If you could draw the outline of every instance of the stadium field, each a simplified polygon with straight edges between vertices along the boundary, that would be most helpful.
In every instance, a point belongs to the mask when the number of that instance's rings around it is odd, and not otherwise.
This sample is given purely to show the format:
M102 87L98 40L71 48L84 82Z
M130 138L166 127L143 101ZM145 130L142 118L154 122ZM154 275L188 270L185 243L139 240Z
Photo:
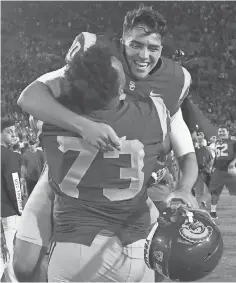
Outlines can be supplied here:
M219 218L216 221L220 229L223 236L224 244L224 252L221 261L217 267L212 274L200 281L203 282L236 282L236 197L229 195L227 190L224 190L223 194L221 197L218 207L218 214Z

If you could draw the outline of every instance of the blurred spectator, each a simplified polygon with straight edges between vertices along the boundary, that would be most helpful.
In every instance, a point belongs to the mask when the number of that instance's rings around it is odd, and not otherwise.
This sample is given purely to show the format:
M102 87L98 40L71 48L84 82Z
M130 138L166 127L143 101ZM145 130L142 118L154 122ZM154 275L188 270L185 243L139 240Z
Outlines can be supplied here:
M197 137L199 147L200 146L207 146L207 141L204 137L204 134L203 133Z
M117 36L120 36L123 16L126 11L138 5L134 2L103 2L99 3L89 2L61 2L60 7L52 2L42 2L28 3L20 1L16 4L5 0L2 4L2 65L4 66L2 74L2 109L3 115L11 115L19 123L19 127L24 128L23 132L29 132L27 114L22 114L20 109L16 104L19 93L32 81L39 75L60 67L64 64L64 56L72 40L79 32L86 31L97 33L108 29ZM164 43L164 55L181 62L191 73L193 82L190 91L191 97L205 115L214 125L227 124L234 135L236 135L236 84L235 80L236 64L236 46L235 3L215 1L193 2L182 1L178 2L163 1L158 3L154 2L150 3L163 14L169 23L169 28ZM50 33L50 41L44 39L48 38Z
M212 169L213 161L214 159L210 151L206 145L206 140L201 138L198 141L199 148L196 149L196 155L198 164L199 172L198 178L194 189L195 193L195 195L198 201L200 206L203 206L203 208L206 208L206 202L209 196L208 189L210 181Z
M29 197L33 190L40 176L44 166L45 162L45 156L43 151L37 148L37 144L36 142L31 140L30 142L29 140L29 147L25 152L23 155L22 164L22 177L25 178L28 192Z
M19 146L21 152L21 148L22 150L24 147L23 134L21 133L18 134L19 142Z
M19 155L8 148L15 142L15 129L14 122L8 119L1 119L1 213L3 228L6 240L6 244L10 255L10 259L5 272L6 280L12 282L17 282L14 273L12 265L13 255L13 242L17 226L18 221L23 209L22 204L22 199L20 181L20 164L17 156Z
M21 152L19 143L15 143L12 147L12 151L19 154L20 156L21 154Z
M25 152L29 149L29 145L28 142L25 142L23 148L21 148L21 153L23 156Z
M210 139L209 146L208 147L211 152L211 153L214 159L216 155L216 140L217 140L216 136L212 136Z

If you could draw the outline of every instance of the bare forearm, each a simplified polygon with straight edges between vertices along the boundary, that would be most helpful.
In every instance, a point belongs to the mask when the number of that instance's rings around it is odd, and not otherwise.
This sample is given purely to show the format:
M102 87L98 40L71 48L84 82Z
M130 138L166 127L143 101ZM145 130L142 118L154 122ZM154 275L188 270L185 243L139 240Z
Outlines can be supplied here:
M198 174L198 167L195 153L194 152L190 152L178 158L179 165L181 172L181 176L179 181L177 187L178 188L184 189L188 191L191 191L196 182Z
M68 130L75 132L80 133L87 124L88 120L87 119L76 114L66 108L59 103L52 95L46 85L40 82L35 81L26 88L21 94L17 102L20 107L26 112L34 116L35 118L47 123L49 123Z

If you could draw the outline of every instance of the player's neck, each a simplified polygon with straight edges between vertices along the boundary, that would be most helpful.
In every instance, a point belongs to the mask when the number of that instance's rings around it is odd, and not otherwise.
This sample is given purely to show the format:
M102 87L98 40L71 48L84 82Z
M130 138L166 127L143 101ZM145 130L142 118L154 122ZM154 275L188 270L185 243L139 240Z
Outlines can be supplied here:
M97 117L101 116L102 118L105 114L106 117L107 114L112 112L114 115L115 113L119 108L120 107L122 102L119 99L115 98L107 105L108 106L100 110L96 110L90 113L91 114L87 116L90 118L93 118L94 116Z
M105 110L110 110L115 111L120 106L121 102L119 98L120 97L116 97L112 99L109 103Z

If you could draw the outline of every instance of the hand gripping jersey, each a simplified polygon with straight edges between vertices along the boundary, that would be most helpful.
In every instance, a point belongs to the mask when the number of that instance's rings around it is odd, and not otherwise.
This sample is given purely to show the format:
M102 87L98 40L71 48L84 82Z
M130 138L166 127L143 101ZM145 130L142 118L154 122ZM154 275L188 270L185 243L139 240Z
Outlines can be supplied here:
M236 141L230 138L226 139L221 139L216 141L216 146L215 144L216 151L216 155L214 167L217 169L224 171L226 171L228 170L228 166L232 160L233 160L236 155Z
M188 93L191 81L191 77L188 71L175 61L162 57L158 63L156 68L144 80L138 81L133 79L130 72L123 54L123 45L115 40L109 41L102 35L95 36L97 35L86 32L83 32L76 37L66 57L66 61L69 62L76 52L84 52L87 48L95 43L108 46L115 52L117 58L121 60L126 74L126 86L124 90L128 99L133 100L139 100L148 96L161 97L170 113L171 117L177 112ZM47 84L54 97L59 97L61 93L67 89L68 84L64 76L65 67L61 69L47 74L45 74L37 80Z
M109 124L121 138L121 151L117 151L104 153L99 151L80 137L50 125L44 124L42 130L42 141L49 168L50 183L56 193L54 208L54 233L53 240L59 242L73 242L87 245L91 244L95 236L100 232L106 230L116 233L117 225L121 225L119 236L124 245L146 237L150 223L149 210L147 204L146 184L151 175L159 153L163 150L163 141L169 129L169 113L160 97L147 98L142 102L131 102L125 101L121 102L120 107L114 111L109 110L103 111L98 111L90 117L94 120ZM132 215L132 219L124 229L121 224Z

